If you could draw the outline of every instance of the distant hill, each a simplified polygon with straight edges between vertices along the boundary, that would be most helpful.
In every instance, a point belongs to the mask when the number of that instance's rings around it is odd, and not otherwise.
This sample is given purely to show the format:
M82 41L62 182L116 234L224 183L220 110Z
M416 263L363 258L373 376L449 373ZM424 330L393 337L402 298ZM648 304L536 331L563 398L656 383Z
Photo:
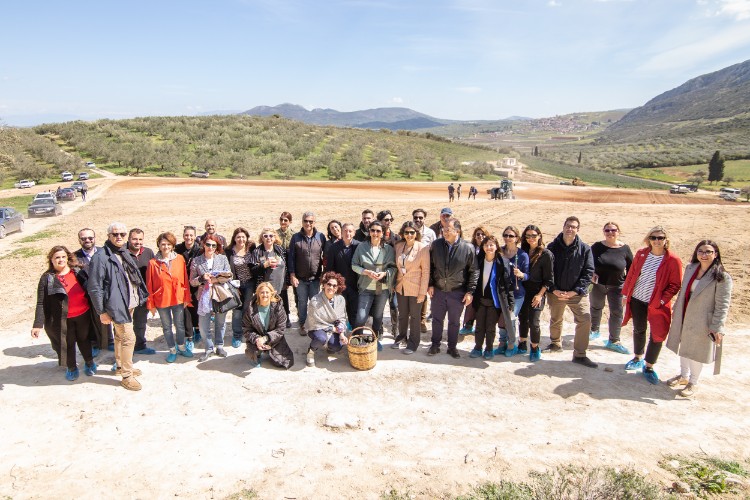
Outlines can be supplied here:
M378 108L348 112L342 112L328 108L317 108L310 111L299 105L286 103L275 106L257 106L240 114L259 116L269 116L276 115L314 125L327 125L343 127L366 128L378 128L410 130L429 128L451 123L451 120L439 119L407 108L399 107Z

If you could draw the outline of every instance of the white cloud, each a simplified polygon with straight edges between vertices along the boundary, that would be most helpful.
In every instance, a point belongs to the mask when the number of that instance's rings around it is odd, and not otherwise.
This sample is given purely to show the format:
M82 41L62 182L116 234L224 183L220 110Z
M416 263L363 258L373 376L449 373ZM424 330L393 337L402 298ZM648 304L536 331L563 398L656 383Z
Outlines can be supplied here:
M737 21L748 19L750 19L750 0L719 0L719 5L715 15L732 17Z
M456 90L463 93L472 94L480 93L483 90L479 87L475 86L465 86L463 87L458 87Z
M557 7L562 6L562 3L560 1L556 0L549 0L547 4L550 7Z
M392 103L401 104L403 103L403 99L400 97L393 97L391 100Z

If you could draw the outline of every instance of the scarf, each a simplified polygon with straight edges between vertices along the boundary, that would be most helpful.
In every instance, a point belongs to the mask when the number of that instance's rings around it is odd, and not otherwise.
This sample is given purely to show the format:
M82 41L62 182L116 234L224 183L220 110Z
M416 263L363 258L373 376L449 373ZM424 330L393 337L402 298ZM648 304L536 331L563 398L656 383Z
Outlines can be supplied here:
M107 239L105 246L110 249L111 252L116 255L120 254L122 266L128 279L133 287L137 289L142 281L142 278L139 270L135 262L126 245L118 248Z

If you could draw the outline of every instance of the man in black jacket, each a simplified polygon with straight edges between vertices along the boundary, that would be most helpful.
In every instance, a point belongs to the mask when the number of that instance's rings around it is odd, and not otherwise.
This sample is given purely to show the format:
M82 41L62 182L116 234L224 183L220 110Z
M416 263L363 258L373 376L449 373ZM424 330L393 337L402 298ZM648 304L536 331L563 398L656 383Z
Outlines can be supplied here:
M371 223L375 220L374 212L370 209L365 209L362 213L360 226L359 227L355 234L354 239L361 242L367 240L369 237L369 227Z
M201 338L198 327L198 320L196 292L198 288L190 285L190 294L192 299L192 305L185 308L184 314L185 314L184 320L186 336L186 346L192 353L195 343L199 342ZM197 230L195 226L188 225L183 228L183 242L176 245L174 251L183 257L186 263L186 268L189 274L190 267L193 259L199 255L201 250L196 238Z
M307 336L304 326L307 317L307 310L308 300L320 293L320 278L323 268L323 249L327 238L315 228L315 214L311 212L304 212L302 221L303 225L301 230L293 235L288 252L288 266L291 284L297 290L298 304L298 319L301 336Z
M590 246L582 242L578 234L581 224L577 217L571 216L565 220L562 232L547 246L554 258L553 266L554 286L546 293L550 309L550 336L551 344L544 350L548 352L562 352L561 339L564 313L566 306L573 313L575 325L574 348L573 362L595 369L598 365L586 356L589 340L591 321L588 290L594 271L594 263Z
M443 230L443 237L435 240L430 247L430 273L428 293L432 300L431 308L432 314L432 344L427 354L431 356L440 353L440 344L442 340L444 319L448 314L447 339L448 346L447 353L456 359L460 357L457 348L458 335L461 315L465 307L471 304L473 294L476 288L479 274L473 246L460 238L461 226L457 219L449 218Z
M137 264L144 283L146 282L146 273L149 261L154 257L154 253L152 249L144 246L144 231L138 228L134 228L129 231L127 247ZM148 311L145 304L135 308L133 312L133 327L136 337L135 354L150 355L156 352L153 348L148 347L146 337Z
M101 349L107 348L112 352L114 349L114 338L111 325L103 325L99 320L98 315L92 314L92 327L90 330L89 339L92 344L92 352L94 357L98 356ZM78 237L81 248L75 251L74 254L81 265L83 270L88 272L89 265L95 253L101 250L101 247L96 246L96 238L94 230L90 228L83 228L78 233Z
M350 325L354 325L358 303L358 283L359 275L352 270L352 259L355 251L360 242L353 238L356 230L354 224L350 223L345 223L342 227L342 239L336 242L327 249L326 260L327 264L326 271L334 271L344 276L346 288L342 294L345 298L348 321Z

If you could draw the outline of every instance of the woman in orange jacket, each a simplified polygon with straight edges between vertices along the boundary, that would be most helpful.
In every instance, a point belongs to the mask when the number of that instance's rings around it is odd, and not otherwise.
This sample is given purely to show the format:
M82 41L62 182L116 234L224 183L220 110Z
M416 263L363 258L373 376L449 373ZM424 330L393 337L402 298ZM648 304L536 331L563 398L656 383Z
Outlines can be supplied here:
M193 358L193 352L185 346L184 308L191 305L190 292L186 264L184 258L173 250L177 240L172 232L160 233L157 239L157 244L159 251L154 258L149 261L146 276L146 282L149 295L147 305L148 310L153 314L158 310L163 330L164 336L170 351L165 360L169 363L175 362L178 354L187 358ZM172 328L173 322L177 333L176 343Z
M682 264L679 258L669 251L670 242L666 230L661 226L656 226L650 230L644 239L646 247L638 250L628 271L622 292L625 309L623 326L627 324L632 316L633 323L634 358L625 365L626 370L635 370L642 369L644 377L652 384L659 384L659 379L653 367L657 360L662 346L667 337L670 327L672 314L671 301L680 289L682 277ZM644 355L647 325L650 326L650 339Z

